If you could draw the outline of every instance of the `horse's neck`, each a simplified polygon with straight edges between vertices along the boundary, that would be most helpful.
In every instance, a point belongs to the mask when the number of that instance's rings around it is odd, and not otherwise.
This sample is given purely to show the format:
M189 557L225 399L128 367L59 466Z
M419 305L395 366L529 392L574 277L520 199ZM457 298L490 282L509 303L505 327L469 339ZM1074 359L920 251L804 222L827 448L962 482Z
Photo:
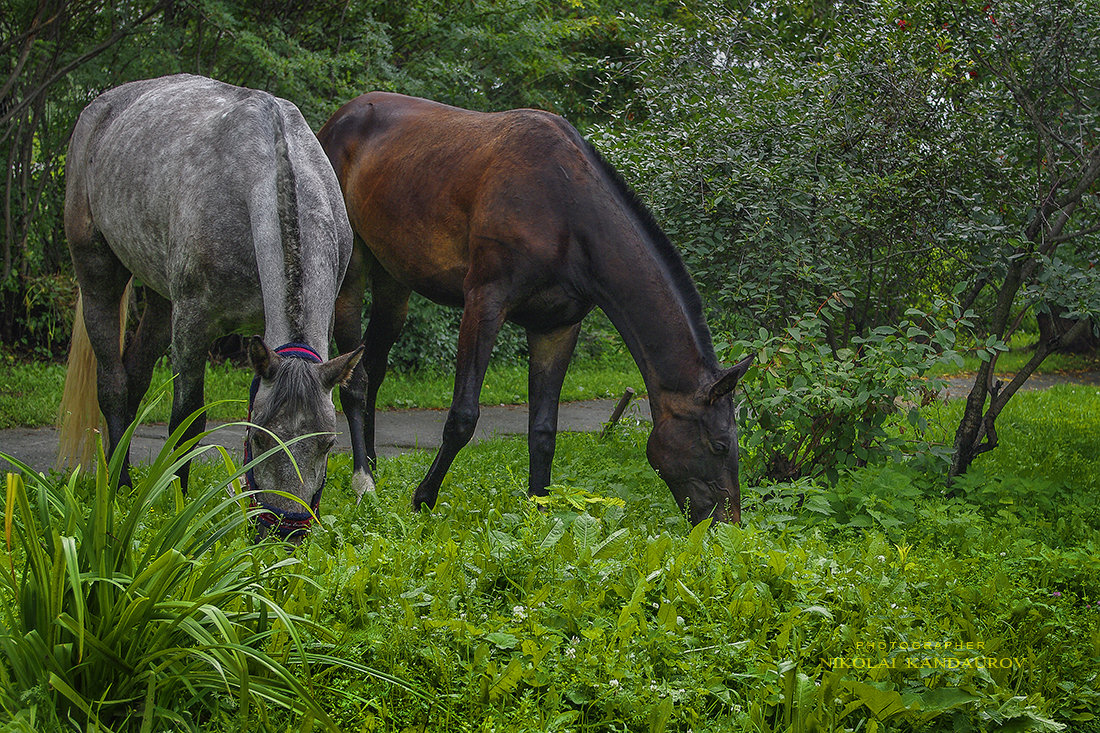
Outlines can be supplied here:
M658 403L672 394L693 395L716 370L717 362L694 292L684 293L685 286L647 246L643 243L636 258L626 260L631 266L606 267L600 278L603 292L596 300L620 333L637 364L645 382L651 401Z
M319 283L311 283L308 276L301 281L301 292L292 291L281 267L273 267L266 273L261 265L260 278L264 309L264 340L273 348L286 343L305 343L323 356L327 356L328 336L328 322L331 314L324 311L321 304L332 302L320 296L325 288Z
M328 337L337 282L331 264L326 265L322 250L325 239L307 214L309 198L302 193L310 182L308 165L297 167L296 162L304 164L306 152L289 132L287 121L278 110L273 117L276 129L272 178L257 187L258 199L252 204L253 236L264 306L265 338L271 346L290 342L305 343L323 356L327 356Z

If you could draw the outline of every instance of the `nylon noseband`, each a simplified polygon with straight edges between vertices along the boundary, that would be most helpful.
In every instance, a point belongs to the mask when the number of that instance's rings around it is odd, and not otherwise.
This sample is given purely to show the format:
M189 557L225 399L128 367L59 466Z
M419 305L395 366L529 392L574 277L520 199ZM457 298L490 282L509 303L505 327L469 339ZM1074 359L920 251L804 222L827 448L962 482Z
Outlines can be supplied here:
M263 510L255 514L256 522L269 533L273 533L283 540L295 539L308 533L313 517L318 512L322 494L325 484L325 477L322 477L321 484L312 497L310 503L311 512L292 512L258 501L256 492L251 494L250 508ZM321 356L306 344L292 342L276 348L274 352L281 356L302 359L318 364L323 362ZM253 406L261 381L260 375L256 373L250 387L248 410L248 420L251 424ZM244 464L250 463L252 459L251 443L250 439L252 428L247 429L244 444ZM250 467L245 474L246 486L251 493L259 491L252 469Z

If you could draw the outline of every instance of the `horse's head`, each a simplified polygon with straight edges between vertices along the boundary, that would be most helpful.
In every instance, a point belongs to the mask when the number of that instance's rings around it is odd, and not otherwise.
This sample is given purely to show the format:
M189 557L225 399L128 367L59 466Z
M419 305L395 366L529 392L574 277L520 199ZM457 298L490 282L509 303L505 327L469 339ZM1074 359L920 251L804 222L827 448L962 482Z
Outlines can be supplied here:
M695 524L712 515L717 521L740 522L740 492L738 470L738 442L734 403L730 395L755 357L749 356L734 366L720 373L695 394L672 396L653 411L654 427L647 445L647 456L651 465L668 485L681 509L690 509L690 521Z
M258 515L261 537L272 531L284 539L301 542L312 518L304 505L269 491L277 491L296 496L316 514L325 482L328 455L335 442L336 421L331 392L335 386L345 381L361 357L362 347L326 362L308 347L292 343L272 350L258 336L250 342L249 355L255 374L250 397L250 422L256 427L249 427L246 436L245 456L247 461L299 436L309 436L275 452L257 464L248 474L249 489L262 492L252 498L254 503L266 510Z

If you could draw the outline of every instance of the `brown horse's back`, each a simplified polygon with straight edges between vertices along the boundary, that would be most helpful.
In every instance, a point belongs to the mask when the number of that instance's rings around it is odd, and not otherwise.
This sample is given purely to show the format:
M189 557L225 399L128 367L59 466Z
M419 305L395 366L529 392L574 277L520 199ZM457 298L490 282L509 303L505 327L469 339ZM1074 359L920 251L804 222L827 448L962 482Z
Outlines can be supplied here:
M589 307L578 301L568 273L577 261L586 218L576 209L609 192L598 184L600 175L580 134L559 116L534 110L481 113L396 94L374 92L347 103L318 133L343 185L349 217L374 256L396 280L439 302L461 306L470 277L487 281L508 274L530 297L513 305L512 316L521 321L542 320L548 310L567 311L570 318L579 318Z

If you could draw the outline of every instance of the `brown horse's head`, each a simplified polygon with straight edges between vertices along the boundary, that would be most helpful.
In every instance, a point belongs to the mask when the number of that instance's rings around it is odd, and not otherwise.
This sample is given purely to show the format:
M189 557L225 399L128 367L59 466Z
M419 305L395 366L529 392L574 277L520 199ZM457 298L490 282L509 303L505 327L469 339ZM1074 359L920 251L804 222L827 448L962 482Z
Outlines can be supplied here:
M695 394L671 396L653 410L654 427L647 445L647 456L651 465L667 484L682 510L689 510L692 525L712 516L718 521L740 522L740 494L738 470L738 442L734 403L730 395L755 357L749 356L734 366L719 373Z

